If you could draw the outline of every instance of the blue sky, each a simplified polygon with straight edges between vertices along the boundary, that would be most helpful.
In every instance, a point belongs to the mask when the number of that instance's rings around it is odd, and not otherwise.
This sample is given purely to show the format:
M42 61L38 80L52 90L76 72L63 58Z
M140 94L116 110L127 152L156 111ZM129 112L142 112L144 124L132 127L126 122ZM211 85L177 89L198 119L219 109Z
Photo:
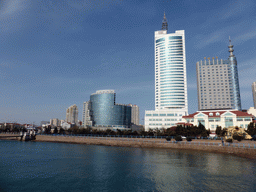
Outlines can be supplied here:
M2 0L0 4L0 99L0 122L34 122L39 124L41 120L48 120L52 118L65 119L66 108L75 103L79 110L79 119L82 120L82 104L89 99L90 94L102 89L114 89L116 93L116 102L126 104L130 103L139 105L141 124L145 110L154 110L154 31L160 30L164 11L168 21L168 34L178 30L185 30L188 86L188 100L189 114L197 110L196 62L206 57L217 57L224 59L228 59L228 38L231 37L238 63L240 89L243 110L253 106L251 85L256 79L256 2L252 0L215 1L195 0L148 1L104 0L89 1L85 0Z

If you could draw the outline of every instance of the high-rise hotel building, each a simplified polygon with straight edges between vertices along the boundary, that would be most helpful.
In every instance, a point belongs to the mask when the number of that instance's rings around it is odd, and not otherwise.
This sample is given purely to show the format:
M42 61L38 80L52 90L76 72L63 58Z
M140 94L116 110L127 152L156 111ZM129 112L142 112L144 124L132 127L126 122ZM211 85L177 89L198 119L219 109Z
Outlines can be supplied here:
M254 83L253 81L252 87L253 99L254 105L255 110L256 108L256 81Z
M174 33L167 33L168 27L167 21L165 15L164 16L162 26L162 30L159 31L155 31L155 37L154 41L155 49L155 110L149 111L145 111L145 130L154 129L168 128L174 125L181 120L182 116L187 115L188 111L187 94L186 64L185 41L185 30L179 30Z
M235 55L233 53L234 50L230 40L229 50L230 54L228 60L218 60L218 58L210 60L210 57L208 60L204 59L204 61L197 62L196 66L197 68L198 107L199 110L211 110L228 109L232 109L241 110L241 105L239 85L238 76L237 63Z

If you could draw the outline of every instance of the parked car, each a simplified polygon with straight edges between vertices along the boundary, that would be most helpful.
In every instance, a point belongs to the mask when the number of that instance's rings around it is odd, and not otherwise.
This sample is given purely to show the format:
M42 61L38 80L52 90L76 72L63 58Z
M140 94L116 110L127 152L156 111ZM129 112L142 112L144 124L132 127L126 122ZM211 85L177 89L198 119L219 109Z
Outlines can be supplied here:
M181 136L182 139L186 139L186 137L185 136Z

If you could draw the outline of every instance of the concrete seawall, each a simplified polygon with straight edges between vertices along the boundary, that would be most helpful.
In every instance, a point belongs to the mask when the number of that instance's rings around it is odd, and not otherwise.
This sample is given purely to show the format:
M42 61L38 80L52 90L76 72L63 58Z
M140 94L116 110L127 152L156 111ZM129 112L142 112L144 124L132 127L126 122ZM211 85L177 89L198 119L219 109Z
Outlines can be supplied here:
M240 142L240 146L239 148L237 142L234 147L233 145L230 146L221 146L221 141L211 140L193 140L192 142L188 142L184 141L175 143L176 142L168 142L164 139L137 138L107 137L95 137L73 136L67 136L37 135L35 142L49 142L72 143L76 144L99 145L113 146L124 147L133 147L152 148L175 149L197 150L202 151L209 152L230 154L238 156L252 159L256 159L256 147L255 149L256 141L244 141ZM0 138L0 139L9 140L18 140L14 137L10 138ZM16 134L0 134L0 136L12 136ZM247 147L241 147L243 144ZM248 144L251 146L248 149Z
M62 136L57 136L37 135L36 141L45 142L51 142L72 143L92 145L104 145L108 146L131 147L155 148L176 149L199 150L201 151L219 153L225 153L252 159L256 159L256 149L252 147L252 148L241 148L230 146L220 146L220 141L208 141L200 140L189 142L180 142L176 143L168 142L164 139L156 139L134 138L113 138L109 137L105 138L97 137ZM256 143L256 142L251 142L251 145Z

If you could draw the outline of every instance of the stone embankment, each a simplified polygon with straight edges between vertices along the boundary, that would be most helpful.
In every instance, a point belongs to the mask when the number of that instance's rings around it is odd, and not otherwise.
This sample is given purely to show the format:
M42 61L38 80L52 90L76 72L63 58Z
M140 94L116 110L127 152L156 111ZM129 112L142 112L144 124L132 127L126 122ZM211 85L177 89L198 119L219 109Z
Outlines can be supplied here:
M55 142L72 143L94 145L119 146L122 147L132 147L155 148L178 149L197 150L209 152L222 153L231 154L252 159L256 159L256 147L255 149L256 142L252 141L244 141L238 146L237 142L228 146L227 142L223 147L220 140L194 140L191 142L181 141L183 142L168 142L164 139L135 138L131 138L105 137L101 137L67 136L57 136L37 135L36 141L49 142Z
M133 138L111 137L97 137L75 136L65 136L59 135L61 136L43 135L37 135L35 141L42 142L49 142L72 143L76 144L99 145L113 146L126 147L131 147L154 148L177 149L198 150L207 152L222 153L230 154L243 157L252 159L256 159L256 141L244 141L237 143L230 144L226 142L223 147L220 140L194 140L190 142L185 141L179 142L169 141L168 143L165 139L145 138ZM2 136L7 134L0 134L0 140ZM12 140L15 140L15 138L8 138ZM3 139L8 139L7 137Z

